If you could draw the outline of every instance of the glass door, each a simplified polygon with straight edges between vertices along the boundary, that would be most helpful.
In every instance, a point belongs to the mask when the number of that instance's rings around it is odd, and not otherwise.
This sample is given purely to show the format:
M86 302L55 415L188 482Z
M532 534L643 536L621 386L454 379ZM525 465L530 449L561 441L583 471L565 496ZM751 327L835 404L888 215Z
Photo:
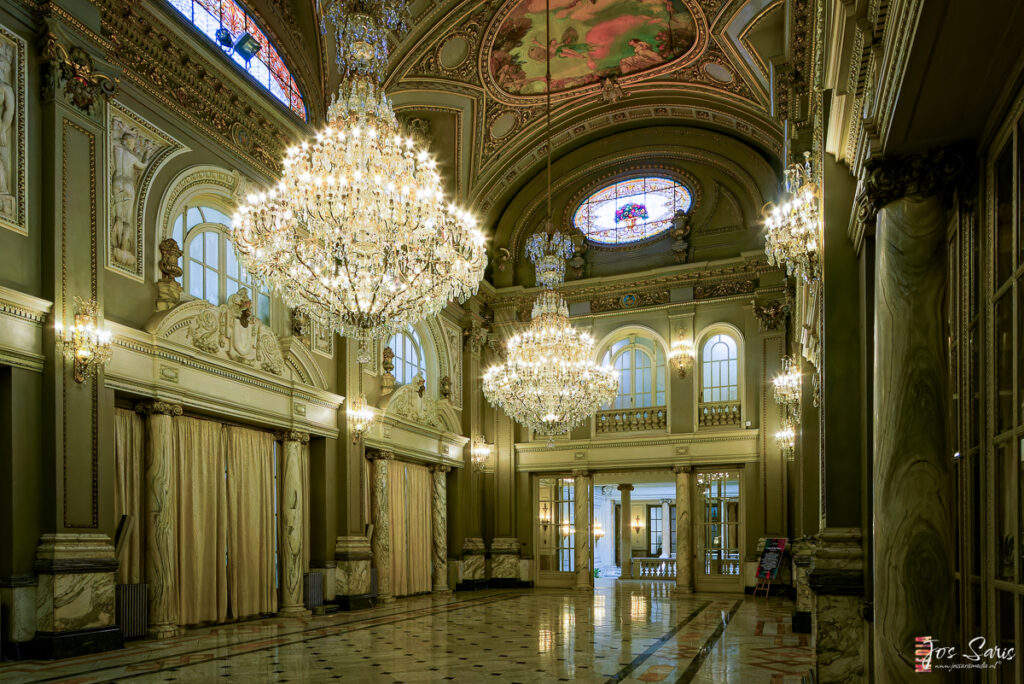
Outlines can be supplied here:
M574 480L570 477L538 477L538 510L537 514L538 530L538 584L549 586L571 586L575 575L575 557Z
M698 591L740 591L742 587L742 541L741 481L739 472L716 472L698 471L696 479L695 511L698 518L695 525L698 549L695 579Z

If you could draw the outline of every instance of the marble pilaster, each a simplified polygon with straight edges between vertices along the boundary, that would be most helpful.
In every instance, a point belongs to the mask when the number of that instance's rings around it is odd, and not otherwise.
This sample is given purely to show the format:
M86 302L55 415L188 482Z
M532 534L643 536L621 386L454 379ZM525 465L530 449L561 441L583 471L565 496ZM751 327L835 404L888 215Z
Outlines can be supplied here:
M593 591L593 576L591 548L592 544L592 523L591 502L593 487L593 480L590 472L586 470L574 470L572 474L574 479L574 515L575 525L574 546L575 568L575 589L582 591Z
M103 533L56 533L42 535L36 554L35 570L38 575L36 598L36 639L40 656L46 658L63 657L65 650L78 654L119 648L122 642L120 633L115 624L115 575L118 565L111 540Z
M136 412L146 415L145 490L144 505L147 519L143 522L145 531L145 575L148 586L149 608L148 637L153 638L166 638L180 634L176 580L177 573L176 486L174 454L175 446L174 416L182 416L182 406L164 401L147 401L136 404Z
M813 595L813 622L812 633L817 666L817 682L824 684L857 684L867 681L864 653L867 626L863 617L864 595L862 535L858 528L828 528L818 535L813 560L813 568L808 576L808 583Z
M671 500L667 499L661 499L662 519L662 529L661 558L669 558L671 554L671 545L669 537L670 528Z
M434 593L451 593L448 584L448 576L447 509L447 473L451 470L450 466L442 465L435 465L431 467L433 480L432 503L432 588Z
M390 572L391 566L390 525L390 498L387 484L389 461L394 460L394 453L387 451L366 452L373 464L371 492L371 517L374 527L371 541L374 567L377 571L377 599L384 604L394 600L391 590Z
M283 443L282 471L279 514L283 517L283 534L279 541L281 569L280 580L279 614L308 614L303 601L303 576L306 570L303 566L304 544L303 514L304 496L301 473L302 445L309 443L309 433L289 431L277 434L277 439Z
M344 608L351 608L369 605L371 594L371 562L373 558L370 541L365 536L345 536L337 538L335 543L334 594L336 602Z
M517 538L507 537L496 537L491 544L491 579L509 580L520 581L520 558L521 544Z
M693 583L691 511L691 504L690 493L693 468L689 466L676 466L672 469L676 476L676 556L677 562L676 585L673 591L678 594L688 594L693 592Z
M485 570L485 558L486 548L482 538L466 538L463 543L462 550L463 557L462 566L462 581L481 582L486 579Z
M631 493L634 489L631 484L619 484L618 489L621 493L620 516L620 579L631 579L632 553L631 502Z

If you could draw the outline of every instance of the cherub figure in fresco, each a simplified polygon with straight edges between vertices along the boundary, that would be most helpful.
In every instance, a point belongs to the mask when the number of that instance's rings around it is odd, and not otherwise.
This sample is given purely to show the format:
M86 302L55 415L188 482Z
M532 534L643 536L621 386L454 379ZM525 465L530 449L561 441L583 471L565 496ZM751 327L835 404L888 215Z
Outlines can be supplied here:
M589 46L584 42L579 42L579 36L577 30L570 25L563 33L561 40L551 39L546 49L544 45L534 37L532 41L534 45L527 50L530 58L536 61L545 61L548 56L552 58L573 58L586 60L589 68L596 68L596 64L589 54Z
M646 41L638 39L631 39L627 44L634 49L634 55L623 58L620 62L620 67L621 73L625 74L630 73L648 68L653 65L664 61L664 58Z

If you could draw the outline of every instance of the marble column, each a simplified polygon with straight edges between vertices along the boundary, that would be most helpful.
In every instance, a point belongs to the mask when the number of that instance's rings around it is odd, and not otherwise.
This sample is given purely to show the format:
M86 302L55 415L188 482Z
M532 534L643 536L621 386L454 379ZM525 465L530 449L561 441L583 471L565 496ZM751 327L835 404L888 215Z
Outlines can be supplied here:
M631 484L619 484L618 489L621 493L620 516L620 579L631 579L632 551L631 504L631 493L634 489Z
M371 519L374 527L371 542L374 566L377 570L377 597L379 602L386 603L394 600L391 591L390 500L387 484L388 474L388 462L394 459L394 454L389 451L368 451L367 456L373 460L371 499Z
M147 401L136 404L136 412L146 415L145 490L144 504L146 519L137 523L145 526L145 575L148 586L149 608L148 637L153 638L166 638L180 634L176 580L177 567L176 500L174 469L175 435L173 416L182 416L183 406L161 401Z
M954 549L949 448L946 441L947 400L944 313L946 286L945 242L947 227L946 211L937 196L919 199L903 198L885 205L877 216L873 422L874 444L874 671L877 681L896 682L918 681L914 668L915 636L930 635L941 645L956 644L953 556ZM949 670L933 673L940 681L953 681Z
M672 469L676 476L676 550L677 568L675 593L690 594L693 590L693 559L691 517L691 504L690 493L693 468L689 466L676 466Z
M447 561L448 553L447 530L447 474L452 469L448 465L435 465L431 467L433 480L432 509L432 533L433 549L432 578L433 590L434 594L446 594L451 592L448 586L448 565Z
M669 558L671 554L670 526L671 504L671 500L667 499L661 499L662 519L662 524L661 558Z
M304 432L289 431L276 434L283 445L282 474L280 492L279 513L283 518L283 534L279 542L281 560L279 614L309 614L304 604L303 576L307 569L303 567L304 522L303 518L304 496L301 473L302 445L309 443L309 434Z
M572 474L574 478L574 509L575 533L574 538L575 574L576 578L575 589L582 591L593 591L593 577L591 548L592 544L592 517L591 508L592 486L592 476L588 470L574 470Z

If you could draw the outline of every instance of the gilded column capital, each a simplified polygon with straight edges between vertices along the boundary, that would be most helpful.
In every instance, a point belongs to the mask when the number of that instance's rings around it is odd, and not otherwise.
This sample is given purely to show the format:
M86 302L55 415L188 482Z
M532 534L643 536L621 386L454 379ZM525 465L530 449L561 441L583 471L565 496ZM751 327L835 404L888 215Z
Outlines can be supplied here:
M571 471L572 477L587 477L591 475L591 471L586 469L575 469Z
M394 460L395 456L394 452L389 450L367 449L365 454L366 458L371 461L376 460Z
M634 490L634 488L632 484L620 484L616 487L620 492L625 491L630 491L630 492Z
M432 472L448 473L452 470L451 466L439 464L435 464L429 467Z
M850 237L858 253L865 235L873 235L878 212L886 205L901 198L912 196L932 196L946 191L965 168L967 156L963 147L954 145L915 155L897 155L881 157L867 161L858 184L858 190L854 206L854 219L850 225Z
M145 415L164 415L179 416L183 415L183 407L179 404L158 400L147 400L135 403L135 412Z
M274 433L275 440L283 442L298 442L301 444L307 444L310 440L310 435L308 432L296 431L279 431Z
M693 467L688 465L677 465L672 467L672 471L676 474L685 473L689 474L693 472Z

